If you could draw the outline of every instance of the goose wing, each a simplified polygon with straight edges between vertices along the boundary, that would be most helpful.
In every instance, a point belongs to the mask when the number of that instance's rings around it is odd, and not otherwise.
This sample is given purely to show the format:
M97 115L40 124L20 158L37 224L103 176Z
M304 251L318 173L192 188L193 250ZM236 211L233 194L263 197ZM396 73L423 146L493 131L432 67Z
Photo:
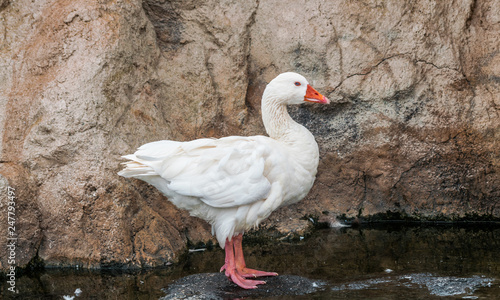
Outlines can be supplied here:
M186 142L160 141L142 145L134 155L124 157L138 162L149 167L158 175L165 179L168 189L180 195L196 197L208 205L214 207L225 208L246 205L267 198L271 188L271 183L266 175L274 166L273 157L280 157L279 148L274 140L263 136L256 137L229 137L218 139L202 139Z

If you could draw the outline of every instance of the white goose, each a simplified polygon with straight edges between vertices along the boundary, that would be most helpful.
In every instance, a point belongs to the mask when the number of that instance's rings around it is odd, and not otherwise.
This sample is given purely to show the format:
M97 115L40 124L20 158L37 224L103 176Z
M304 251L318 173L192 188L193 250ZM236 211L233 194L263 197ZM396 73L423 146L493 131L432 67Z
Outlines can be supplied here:
M311 188L315 179L319 158L318 146L313 136L306 128L292 120L287 111L286 105L308 102L328 104L330 101L311 87L303 76L290 72L279 75L267 85L262 98L262 117L268 136L234 136L217 139L201 139L185 142L163 140L142 145L134 154L122 156L130 161L124 163L127 167L118 173L120 176L138 178L156 187L173 203L179 208L188 210L191 215L205 220L211 224L220 245L226 252L225 265L221 268L229 279L241 287L247 289L255 288L264 281L250 280L245 278L265 276L276 276L277 273L260 271L246 268L242 248L242 236L245 231L257 226L275 210L281 206L295 203L305 197Z

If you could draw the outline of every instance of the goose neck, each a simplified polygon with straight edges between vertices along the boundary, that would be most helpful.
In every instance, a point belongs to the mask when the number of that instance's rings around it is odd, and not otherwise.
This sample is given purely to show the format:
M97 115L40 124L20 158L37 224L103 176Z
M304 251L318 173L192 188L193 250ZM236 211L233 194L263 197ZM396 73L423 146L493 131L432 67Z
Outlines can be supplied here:
M289 135L291 129L295 124L299 125L289 116L286 105L277 101L263 101L262 106L262 115L263 121L266 131L271 138L279 140Z

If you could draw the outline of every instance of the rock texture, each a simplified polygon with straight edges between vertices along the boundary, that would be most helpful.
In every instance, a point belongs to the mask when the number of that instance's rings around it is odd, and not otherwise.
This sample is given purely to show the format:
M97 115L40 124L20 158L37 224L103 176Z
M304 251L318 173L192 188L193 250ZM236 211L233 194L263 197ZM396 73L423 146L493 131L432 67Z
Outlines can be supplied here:
M284 275L273 277L261 278L266 281L265 287L247 290L242 289L235 285L227 279L223 273L204 273L186 276L170 284L164 290L166 295L158 300L192 299L193 300L215 300L247 298L248 297L258 298L283 297L283 296L294 297L310 294L322 289L325 283L319 280L315 280L292 275Z
M312 130L321 146L321 159L317 182L307 199L294 206L280 209L264 225L270 228L278 225L283 233L289 220L311 215L368 217L383 213L422 219L500 218L500 51L500 8L493 0L447 1L301 1L291 4L273 0L247 1L173 1L150 0L70 1L0 1L0 168L2 192L0 207L0 236L7 235L6 186L16 188L18 249L15 263L22 267L36 256L49 266L81 265L88 267L124 266L128 267L155 266L178 260L187 243L212 241L209 226L177 209L146 183L117 177L121 155L132 152L143 143L161 139L187 140L210 136L264 134L260 116L260 96L267 82L279 73L291 70L301 73L334 102L328 107L307 106L290 109L294 118ZM0 268L7 268L6 249L0 247Z

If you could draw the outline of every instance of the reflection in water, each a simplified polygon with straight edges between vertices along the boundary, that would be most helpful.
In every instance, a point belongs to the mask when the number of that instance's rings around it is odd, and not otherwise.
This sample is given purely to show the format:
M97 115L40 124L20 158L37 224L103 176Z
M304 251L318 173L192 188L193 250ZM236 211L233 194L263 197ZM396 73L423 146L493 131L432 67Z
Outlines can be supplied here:
M403 297L410 299L445 299L449 296L468 299L492 299L500 294L500 227L458 227L386 226L382 227L327 229L317 231L309 238L296 242L269 241L245 246L248 267L274 270L281 274L292 274L325 281L328 285L321 291L314 294L295 298L312 299L387 299ZM224 255L222 249L188 253L182 263L162 269L128 272L113 270L102 271L74 270L51 270L23 276L16 280L20 299L38 299L43 296L54 296L62 300L64 295L73 295L76 289L81 289L81 299L93 298L100 299L156 299L164 295L162 289L181 277L197 273L217 272L223 264ZM0 283L0 299L11 295L3 279ZM269 297L269 299L281 299L278 297Z
M400 287L399 292L400 295L404 288L415 289L427 288L429 294L439 296L448 296L463 295L468 298L467 295L473 295L476 290L481 287L492 287L493 283L495 279L483 276L459 277L446 276L446 277L435 276L429 273L418 273L394 277L394 276L377 279L371 279L357 282L353 282L332 287L332 291L344 291L349 292L359 290L377 289L382 290L387 290L389 285Z

